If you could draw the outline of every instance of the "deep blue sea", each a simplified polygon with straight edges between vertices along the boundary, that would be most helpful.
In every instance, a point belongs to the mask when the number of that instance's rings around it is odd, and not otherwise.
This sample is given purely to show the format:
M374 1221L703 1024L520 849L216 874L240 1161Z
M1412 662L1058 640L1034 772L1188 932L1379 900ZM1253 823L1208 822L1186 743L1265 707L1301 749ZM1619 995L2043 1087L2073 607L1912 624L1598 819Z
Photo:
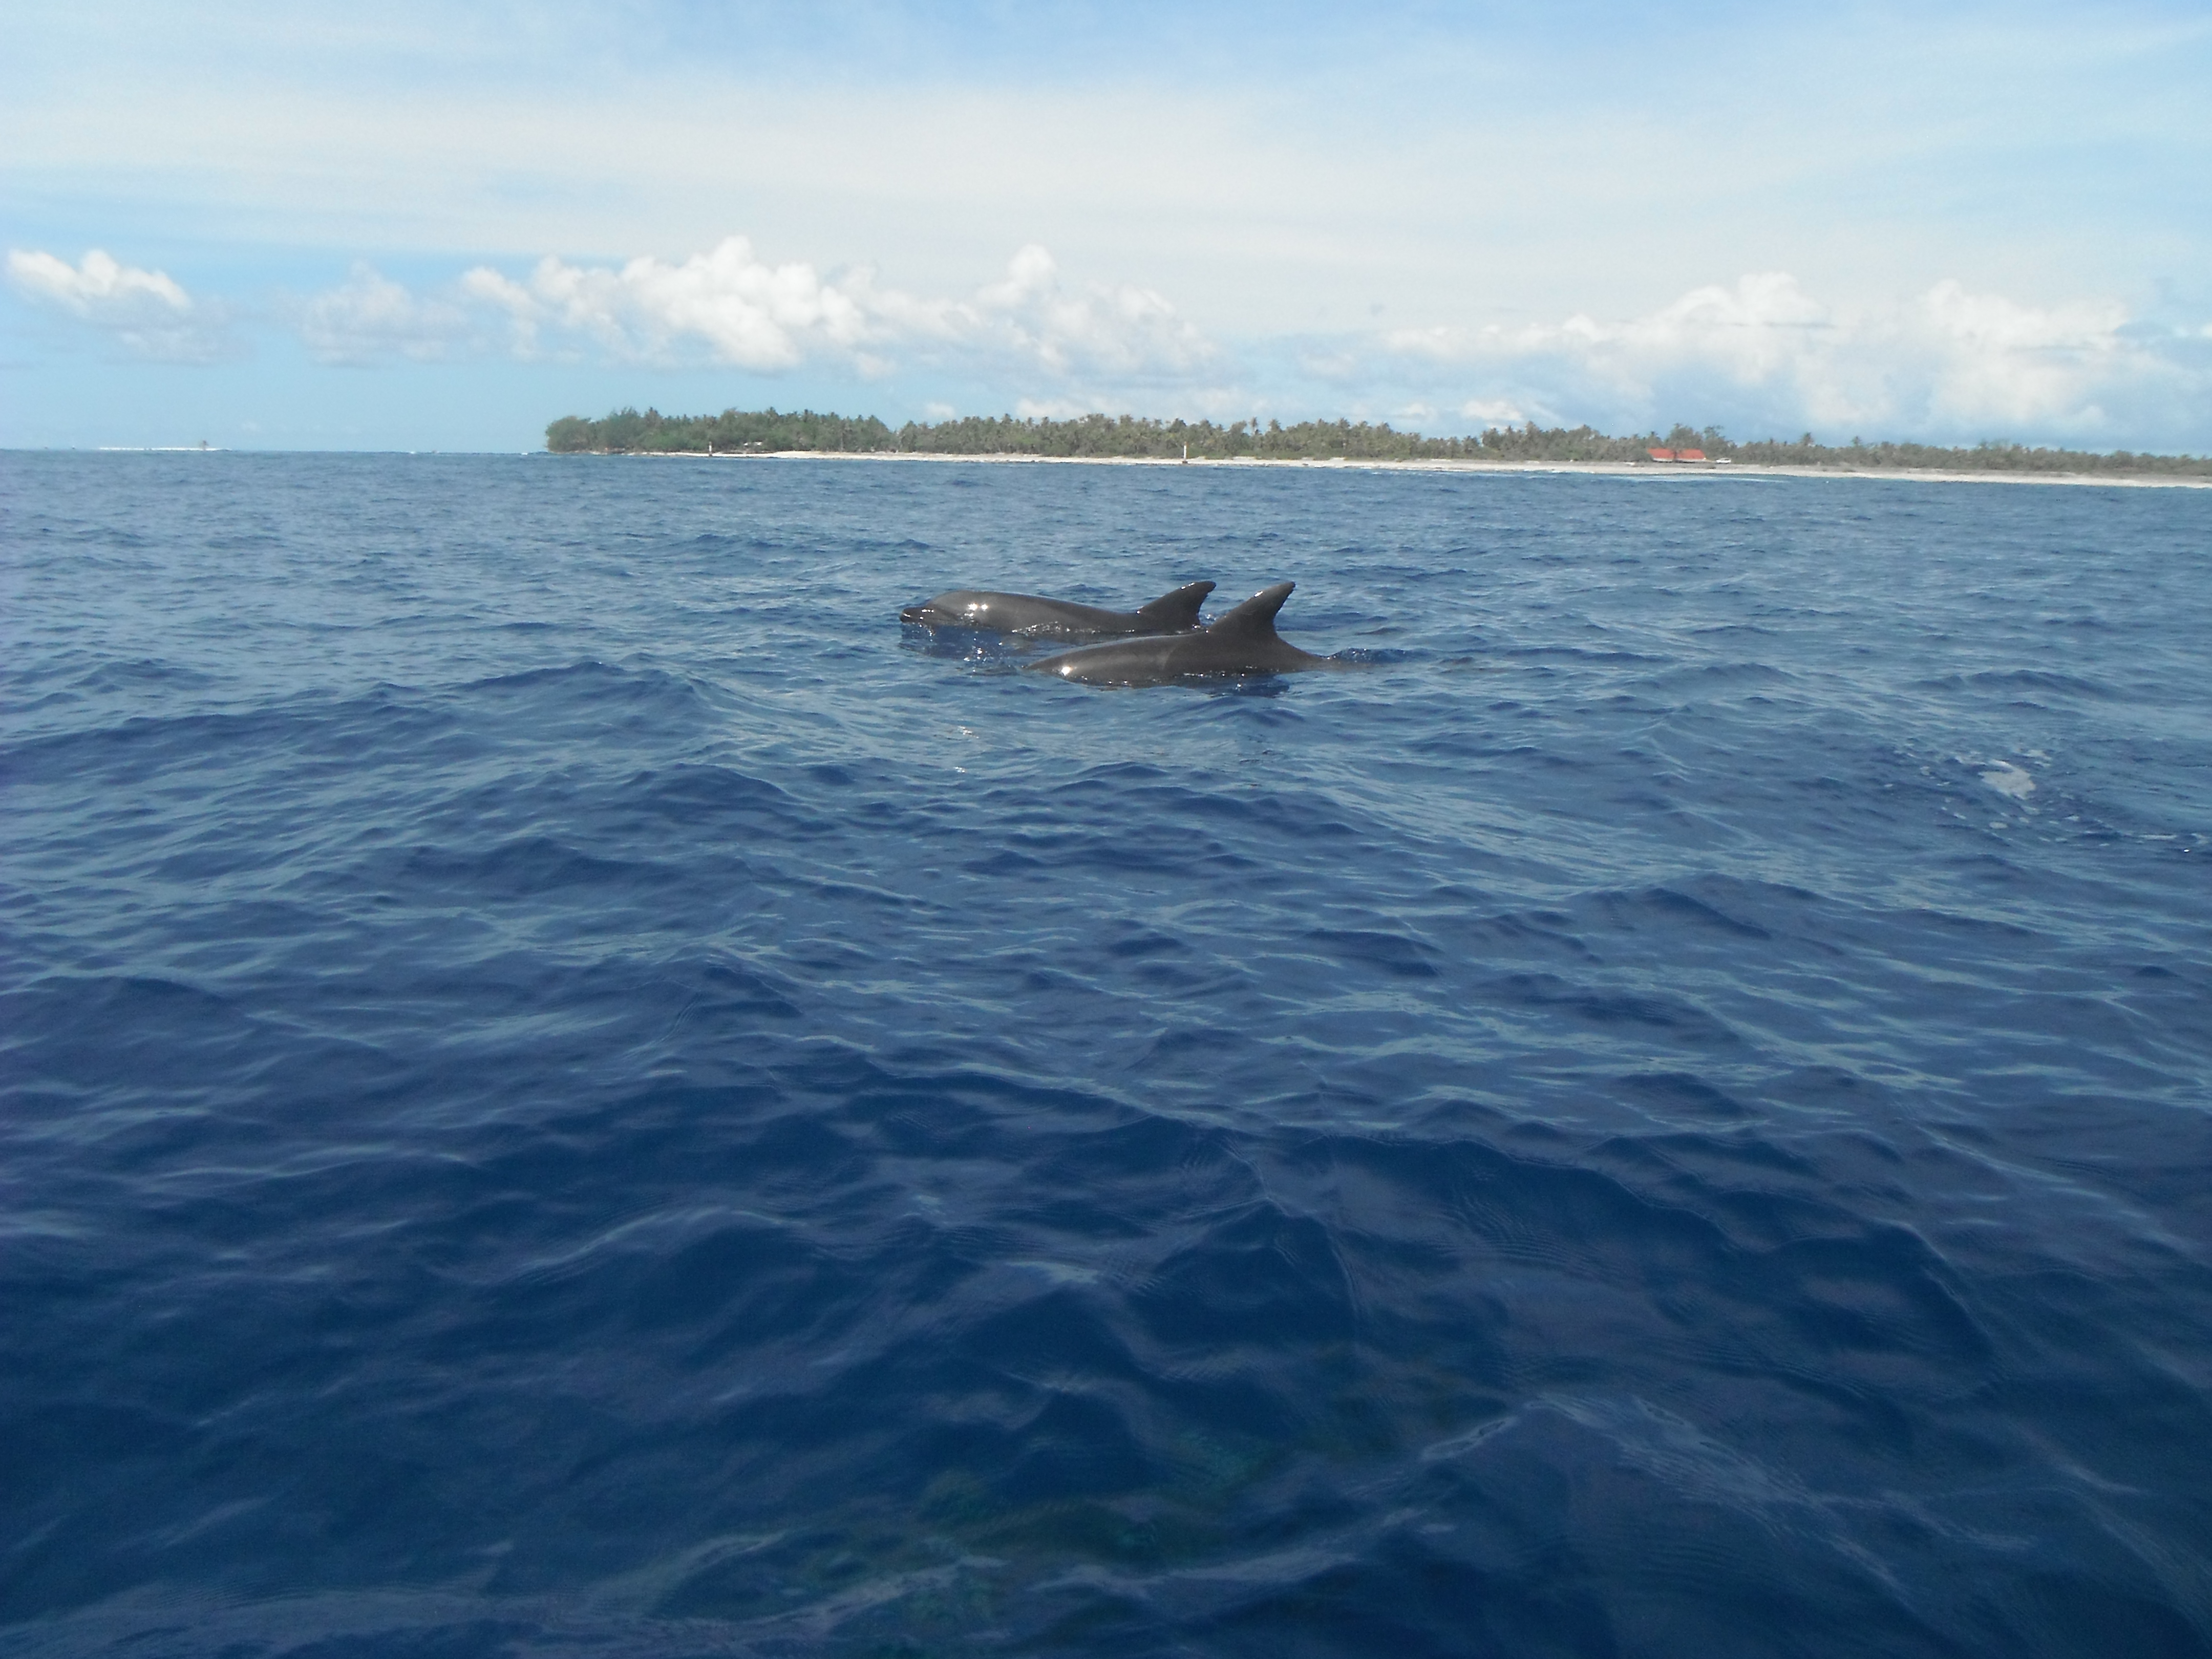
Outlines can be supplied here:
M2212 1652L2212 492L1876 481L574 458L14 454L0 458L0 1653L316 1659L500 1656L2161 1656ZM1127 607L1199 577L1221 584L1209 612L1285 578L1285 637L1364 666L1255 684L1104 691L1050 681L988 642L902 630L900 607L951 586L999 586Z

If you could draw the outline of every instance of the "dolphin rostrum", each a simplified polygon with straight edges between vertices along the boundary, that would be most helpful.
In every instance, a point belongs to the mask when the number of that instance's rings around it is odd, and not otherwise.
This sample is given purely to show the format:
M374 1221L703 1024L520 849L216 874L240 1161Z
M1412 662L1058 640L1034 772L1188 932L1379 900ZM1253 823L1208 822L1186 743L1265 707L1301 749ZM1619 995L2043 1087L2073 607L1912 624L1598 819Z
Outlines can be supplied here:
M1274 627L1275 616L1296 585L1285 580L1268 587L1226 612L1198 633L1170 637L1112 641L1060 653L1029 665L1030 672L1051 673L1071 682L1113 685L1155 685L1188 678L1260 676L1348 665L1300 649L1282 640Z
M1099 635L1152 635L1188 632L1199 629L1199 609L1216 584L1197 580L1162 596L1130 613L1040 597L984 591L954 590L902 611L902 622L928 628L953 627L1028 636L1071 638Z

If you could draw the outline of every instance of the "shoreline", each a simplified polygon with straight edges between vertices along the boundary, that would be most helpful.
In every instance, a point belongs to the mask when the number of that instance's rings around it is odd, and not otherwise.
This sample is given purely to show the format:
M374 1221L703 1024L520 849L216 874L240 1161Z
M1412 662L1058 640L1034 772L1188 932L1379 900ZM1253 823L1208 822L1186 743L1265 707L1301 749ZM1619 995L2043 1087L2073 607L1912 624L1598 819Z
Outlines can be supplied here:
M1797 466L1744 463L1693 464L1601 461L1514 461L1359 459L1118 457L822 451L729 452L660 451L653 452L575 452L605 459L736 461L808 460L1202 468L1225 470L1269 468L1481 474L1569 474L1650 479L1689 477L1892 480L1930 483L2212 489L2212 477L2177 475L2105 475L2087 473Z

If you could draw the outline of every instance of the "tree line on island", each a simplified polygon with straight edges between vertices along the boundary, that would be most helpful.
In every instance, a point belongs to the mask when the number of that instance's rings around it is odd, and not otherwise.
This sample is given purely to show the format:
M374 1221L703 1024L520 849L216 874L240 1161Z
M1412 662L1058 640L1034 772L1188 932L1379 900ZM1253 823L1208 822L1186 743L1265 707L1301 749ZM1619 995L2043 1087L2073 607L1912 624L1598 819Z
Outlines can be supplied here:
M1715 427L1676 426L1668 433L1613 437L1589 428L1493 427L1475 436L1434 439L1381 424L1339 421L1212 422L1092 414L1073 418L966 416L892 428L874 416L847 417L830 413L726 410L716 416L673 416L626 407L598 421L567 416L548 425L545 447L553 453L616 454L825 453L1033 457L1042 459L1446 460L1507 462L1644 462L1653 450L1700 449L1708 459L1759 465L2063 473L2212 475L2212 458L2052 449L1992 441L1962 448L1892 441L1825 446L1807 433L1797 440L1731 441Z

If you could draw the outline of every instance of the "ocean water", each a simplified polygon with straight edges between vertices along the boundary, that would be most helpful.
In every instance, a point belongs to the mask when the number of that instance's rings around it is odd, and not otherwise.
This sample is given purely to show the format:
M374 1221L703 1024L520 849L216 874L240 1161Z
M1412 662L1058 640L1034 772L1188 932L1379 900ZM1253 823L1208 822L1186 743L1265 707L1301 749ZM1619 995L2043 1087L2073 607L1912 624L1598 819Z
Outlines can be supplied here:
M0 459L0 1653L355 1657L373 1655L2172 1655L2212 1647L2212 493L1876 482L568 458L11 455ZM987 642L902 632L899 608L944 587L997 586L1125 605L1205 576L1223 604L1289 577L1285 636L1359 667L1248 685L1104 691L1048 682Z

